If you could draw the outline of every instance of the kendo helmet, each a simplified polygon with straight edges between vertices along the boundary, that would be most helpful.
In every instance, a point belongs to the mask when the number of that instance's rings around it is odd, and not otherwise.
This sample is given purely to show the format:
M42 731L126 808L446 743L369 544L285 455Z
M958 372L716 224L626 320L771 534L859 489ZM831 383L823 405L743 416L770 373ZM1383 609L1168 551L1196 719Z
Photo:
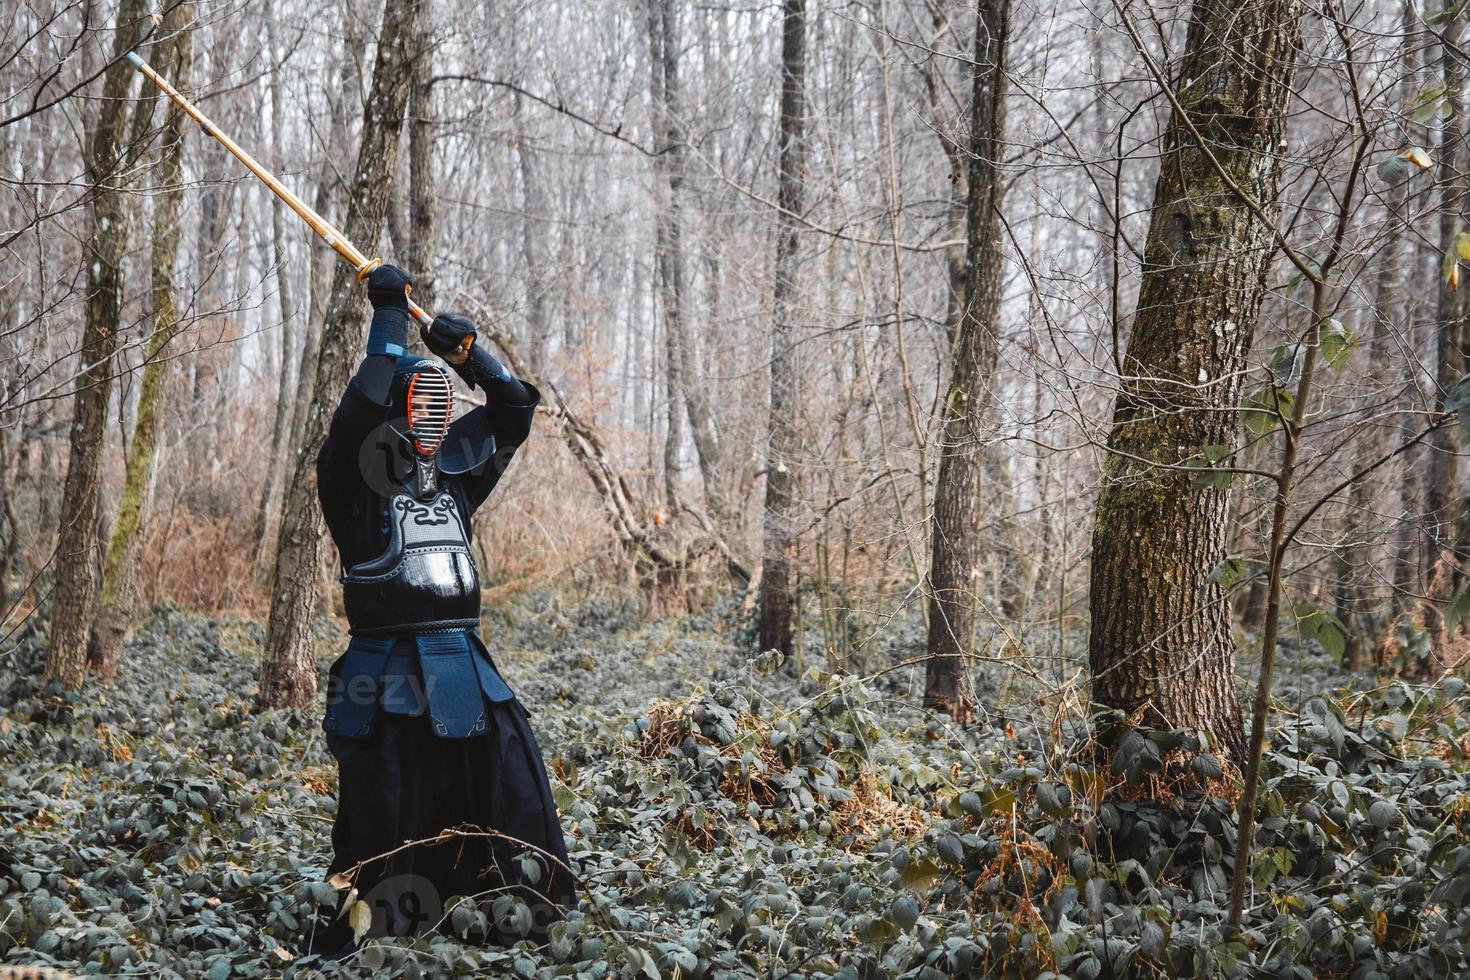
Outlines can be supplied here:
M453 417L454 387L447 370L439 364L420 358L406 357L400 359L394 373L390 396L388 428L398 443L397 454L402 461L400 481L411 486L415 495L424 498L438 491L439 455L448 436Z
M438 364L424 359L416 359L406 365L401 364L395 372L392 396L398 430L416 456L427 459L438 455L453 420L453 384L446 369Z

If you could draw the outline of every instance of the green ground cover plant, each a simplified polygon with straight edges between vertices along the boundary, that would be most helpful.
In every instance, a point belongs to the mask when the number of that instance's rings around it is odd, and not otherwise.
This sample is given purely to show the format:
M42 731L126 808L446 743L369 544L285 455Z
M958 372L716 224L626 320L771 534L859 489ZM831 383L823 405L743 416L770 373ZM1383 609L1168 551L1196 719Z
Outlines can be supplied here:
M979 688L993 710L974 726L952 727L916 709L918 676L880 667L918 649L919 627L898 628L869 650L866 680L824 664L802 674L732 638L723 615L640 626L630 606L592 602L571 609L538 597L496 614L485 630L506 673L532 711L550 768L583 897L545 946L479 947L476 936L530 922L511 898L448 902L434 937L372 942L335 964L300 955L300 930L338 891L324 880L335 776L313 714L253 707L260 625L159 609L131 643L120 682L66 695L38 680L47 637L33 628L0 663L0 963L48 965L79 973L222 978L241 975L623 977L1340 977L1456 977L1470 968L1469 734L1466 684L1350 683L1319 649L1289 650L1271 728L1245 931L1231 942L1222 931L1234 843L1234 769L1197 736L1133 730L1105 768L1089 765L1091 724L1070 694L1008 679L1005 664L980 664Z

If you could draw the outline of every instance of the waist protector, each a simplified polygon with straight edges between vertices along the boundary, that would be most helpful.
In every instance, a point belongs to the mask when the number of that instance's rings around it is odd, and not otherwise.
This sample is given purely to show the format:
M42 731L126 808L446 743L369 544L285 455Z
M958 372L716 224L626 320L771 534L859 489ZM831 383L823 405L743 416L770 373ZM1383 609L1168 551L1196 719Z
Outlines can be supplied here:
M470 552L466 530L451 495L443 493L425 502L397 494L388 503L389 544L381 557L352 566L342 576L344 603L352 634L362 636L430 632L478 627L480 603L480 589L477 569Z

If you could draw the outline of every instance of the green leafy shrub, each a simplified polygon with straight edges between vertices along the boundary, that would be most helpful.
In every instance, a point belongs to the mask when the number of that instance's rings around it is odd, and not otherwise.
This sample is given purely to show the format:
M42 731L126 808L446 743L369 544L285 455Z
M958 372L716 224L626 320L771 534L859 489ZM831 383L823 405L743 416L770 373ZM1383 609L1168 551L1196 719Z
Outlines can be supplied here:
M206 620L163 608L130 645L123 681L67 696L38 682L46 636L31 626L0 664L0 960L110 974L217 978L246 975L793 977L1405 977L1454 976L1470 971L1470 843L1463 829L1470 807L1464 684L1396 684L1330 696L1351 686L1323 656L1302 654L1268 747L1245 932L1233 942L1223 937L1224 901L1234 853L1233 769L1191 733L1131 732L1105 767L1087 761L1091 720L1059 712L1044 687L1006 683L1000 665L981 665L978 683L993 714L971 728L953 729L918 711L909 668L860 679L839 672L794 675L770 658L750 658L718 630L722 617L639 626L616 604L568 609L535 597L485 629L505 672L530 708L554 781L582 898L544 947L481 948L472 941L495 925L513 934L528 911L511 900L449 904L438 936L371 943L338 964L298 955L305 922L338 894L322 877L328 857L334 774L313 714L253 708L258 624ZM907 624L866 655L870 666L912 659L922 634Z

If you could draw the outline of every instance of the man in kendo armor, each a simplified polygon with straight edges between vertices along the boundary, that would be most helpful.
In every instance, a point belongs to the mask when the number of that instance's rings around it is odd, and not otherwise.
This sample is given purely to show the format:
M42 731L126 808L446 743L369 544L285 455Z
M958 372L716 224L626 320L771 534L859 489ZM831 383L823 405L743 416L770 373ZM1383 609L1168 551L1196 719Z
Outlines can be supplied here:
M574 898L566 849L540 751L521 707L478 636L480 576L471 549L471 516L484 502L529 431L540 392L514 377L477 341L474 327L460 316L441 315L419 333L425 346L486 397L484 405L453 418L453 384L444 366L407 353L410 277L394 266L377 266L365 278L373 312L365 357L339 402L317 461L319 496L327 525L341 557L343 598L352 637L345 653L333 664L323 727L339 769L339 799L329 876L346 874L373 913L372 933L392 936L424 932L438 925L452 896L518 896L525 906L502 902L487 939L510 944L528 933L536 939ZM345 897L341 908L316 923L308 942L313 951L333 955L352 948L352 929ZM434 839L446 830L459 830L436 843L404 844Z

